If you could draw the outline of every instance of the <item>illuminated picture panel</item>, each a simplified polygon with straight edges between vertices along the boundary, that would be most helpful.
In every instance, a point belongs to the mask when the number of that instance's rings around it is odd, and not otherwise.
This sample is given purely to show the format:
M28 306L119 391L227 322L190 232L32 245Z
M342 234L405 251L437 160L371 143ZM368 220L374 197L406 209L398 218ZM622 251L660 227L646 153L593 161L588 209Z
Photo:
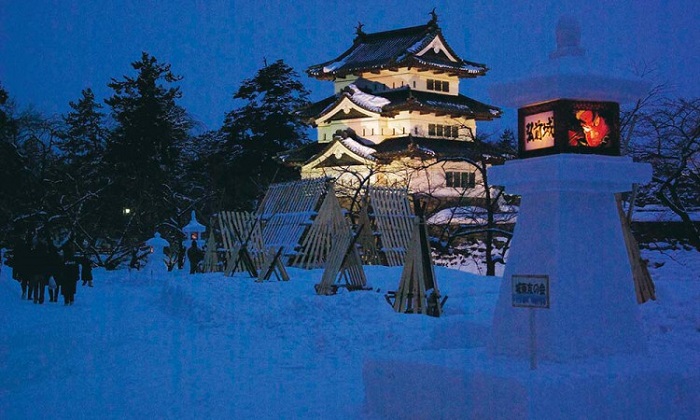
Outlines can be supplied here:
M614 155L620 155L619 136L619 104L612 102L602 102L584 101L563 99L525 107L518 110L519 134L519 157L530 157L561 153L576 153Z

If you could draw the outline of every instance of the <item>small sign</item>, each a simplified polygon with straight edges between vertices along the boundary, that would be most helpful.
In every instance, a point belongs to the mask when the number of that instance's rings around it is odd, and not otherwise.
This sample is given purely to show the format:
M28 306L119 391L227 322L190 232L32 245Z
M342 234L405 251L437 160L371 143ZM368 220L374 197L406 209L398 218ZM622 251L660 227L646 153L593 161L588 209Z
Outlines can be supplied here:
M524 116L524 142L523 146L525 152L526 151L555 147L554 110L540 113Z
M545 275L511 275L512 287L512 306L517 307L542 308L549 308L549 276Z

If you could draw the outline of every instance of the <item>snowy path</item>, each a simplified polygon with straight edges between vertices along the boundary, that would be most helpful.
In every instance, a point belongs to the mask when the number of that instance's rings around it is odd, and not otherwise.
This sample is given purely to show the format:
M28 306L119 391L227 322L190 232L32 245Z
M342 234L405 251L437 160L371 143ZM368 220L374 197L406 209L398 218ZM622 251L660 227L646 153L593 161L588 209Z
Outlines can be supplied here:
M216 274L193 276L171 274L159 280L147 279L125 272L100 272L93 288L79 286L74 307L65 307L61 302L38 305L19 299L19 284L3 276L0 282L0 334L0 406L3 418L40 418L49 413L57 417L110 418L176 417L181 418L358 418L363 416L362 363L367 354L411 351L425 346L439 320L417 316L397 316L384 301L383 292L344 293L333 297L315 296L312 285L320 279L321 271L292 271L292 282L257 284L245 277L228 279ZM401 271L377 267L374 282L385 290L395 283ZM474 309L465 311L453 305L452 313L472 312L475 319L487 320L491 312ZM497 282L490 282L490 292L495 295Z
M442 293L449 296L444 318L395 314L382 295L397 286L401 268L366 267L369 282L382 291L343 293L332 297L316 296L313 289L322 272L290 269L291 282L258 284L246 277L225 278L218 274L192 276L173 274L150 280L124 271L95 271L95 288L79 287L74 306L64 307L61 302L36 305L20 298L19 284L8 277L11 271L4 267L0 275L0 419L52 418L149 419L171 418L354 419L369 416L363 411L364 391L362 369L365 359L415 353L425 349L454 349L482 347L487 337L500 280L437 267L436 272ZM699 360L700 339L700 258L697 253L671 254L646 254L662 267L652 268L659 299L640 307L652 357L678 366L678 361ZM565 367L553 364L546 367L557 371ZM688 371L689 365L672 367Z

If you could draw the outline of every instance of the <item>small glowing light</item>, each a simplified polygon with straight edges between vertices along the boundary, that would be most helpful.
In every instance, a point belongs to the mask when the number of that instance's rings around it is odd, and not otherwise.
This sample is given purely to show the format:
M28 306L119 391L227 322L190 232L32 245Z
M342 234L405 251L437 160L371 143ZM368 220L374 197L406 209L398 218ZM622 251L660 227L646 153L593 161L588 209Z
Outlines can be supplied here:
M131 209L129 208L124 208L123 210L123 214L125 215L129 215L131 213Z

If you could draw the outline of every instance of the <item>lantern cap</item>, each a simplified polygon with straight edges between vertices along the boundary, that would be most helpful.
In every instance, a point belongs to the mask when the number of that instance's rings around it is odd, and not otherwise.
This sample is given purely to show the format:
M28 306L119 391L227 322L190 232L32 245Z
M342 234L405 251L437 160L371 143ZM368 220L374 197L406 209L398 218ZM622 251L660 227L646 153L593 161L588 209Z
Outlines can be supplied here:
M206 227L197 221L196 217L195 212L196 211L192 210L191 215L191 219L189 223L181 229L186 234L188 234L196 232L200 233L205 231Z
M147 246L158 247L167 247L169 246L169 242L161 237L161 235L159 232L155 232L154 237L151 238L145 242Z
M556 27L556 50L549 55L548 59L535 66L531 74L521 78L493 85L490 90L492 100L502 106L517 108L529 105L559 99L569 99L616 102L621 104L634 102L643 97L652 85L638 77L620 77L624 72L615 69L601 57L595 56L595 50L589 55L581 45L581 30L578 19L570 15L560 17Z

